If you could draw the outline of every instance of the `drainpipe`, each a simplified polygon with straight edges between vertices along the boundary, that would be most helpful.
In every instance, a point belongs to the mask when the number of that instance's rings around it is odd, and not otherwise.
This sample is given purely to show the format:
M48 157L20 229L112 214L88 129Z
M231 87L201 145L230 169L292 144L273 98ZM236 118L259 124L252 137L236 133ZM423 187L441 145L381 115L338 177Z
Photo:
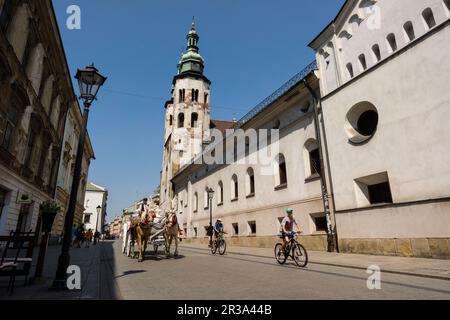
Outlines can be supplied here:
M320 177L322 194L322 198L324 210L327 222L327 251L332 252L336 251L339 252L337 244L337 236L336 232L335 219L332 219L329 204L328 190L325 175L324 159L323 154L322 142L319 124L319 115L318 106L321 105L321 100L307 82L304 78L303 82L305 86L313 97L314 121L315 132L319 151L320 165L320 170L321 172Z

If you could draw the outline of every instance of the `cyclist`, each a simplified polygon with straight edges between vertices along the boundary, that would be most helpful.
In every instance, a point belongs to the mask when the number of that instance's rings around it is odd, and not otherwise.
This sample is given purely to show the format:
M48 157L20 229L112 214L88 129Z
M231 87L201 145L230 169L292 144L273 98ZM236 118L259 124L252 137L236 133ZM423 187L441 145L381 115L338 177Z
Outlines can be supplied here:
M214 233L215 239L218 239L219 233L224 233L222 221L219 217L216 222L214 226Z
M281 225L281 238L283 239L282 252L284 252L286 246L292 237L293 235L293 229L294 223L300 233L300 228L296 222L296 221L293 216L293 209L291 208L287 208L286 210L287 216L282 220Z

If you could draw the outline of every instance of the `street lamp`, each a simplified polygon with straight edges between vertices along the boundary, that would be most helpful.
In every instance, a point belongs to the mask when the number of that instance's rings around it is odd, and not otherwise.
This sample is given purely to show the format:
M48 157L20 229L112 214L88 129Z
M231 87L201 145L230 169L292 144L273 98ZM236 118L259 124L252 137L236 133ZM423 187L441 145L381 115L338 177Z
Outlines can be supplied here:
M81 169L87 125L89 110L91 103L95 100L99 90L107 78L100 74L93 64L83 69L78 69L75 77L78 81L80 92L80 97L83 101L84 105L82 123L77 150L75 165L69 203L65 219L64 230L64 235L61 253L58 260L58 266L53 284L53 289L66 289L67 269L70 263L70 257L69 252L71 241L71 232L74 219L79 184L81 176Z
M211 188L210 187L207 191L209 201L210 217L209 233L210 239L209 244L210 242L210 247L212 244L212 235L213 231L212 224L212 201L214 194L214 190Z
M96 208L97 212L97 217L96 221L95 232L99 231L97 230L98 226L98 222L99 218L101 219L102 208L99 204Z

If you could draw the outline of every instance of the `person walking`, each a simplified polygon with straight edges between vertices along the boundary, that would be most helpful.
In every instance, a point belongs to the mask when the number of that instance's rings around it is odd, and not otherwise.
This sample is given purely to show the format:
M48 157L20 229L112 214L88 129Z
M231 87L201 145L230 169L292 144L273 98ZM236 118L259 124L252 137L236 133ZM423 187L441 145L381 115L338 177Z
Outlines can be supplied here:
M84 229L82 225L78 225L80 226L76 229L76 239L74 245L77 248L81 248L82 243L83 241L84 233Z
M90 229L86 232L85 237L85 239L86 243L85 248L89 248L91 241L92 243L93 234L92 229Z

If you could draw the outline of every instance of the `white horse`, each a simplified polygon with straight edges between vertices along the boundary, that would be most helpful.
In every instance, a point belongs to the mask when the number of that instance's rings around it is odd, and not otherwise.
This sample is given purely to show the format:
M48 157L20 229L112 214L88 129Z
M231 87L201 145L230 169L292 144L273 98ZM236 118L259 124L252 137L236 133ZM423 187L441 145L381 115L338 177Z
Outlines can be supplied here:
M170 247L173 239L174 241L175 239L175 248L174 257L178 256L178 237L180 229L179 228L178 220L176 214L174 210L170 210L165 213L166 218L165 221L165 231L164 235L166 242L166 255L168 259L170 256Z

